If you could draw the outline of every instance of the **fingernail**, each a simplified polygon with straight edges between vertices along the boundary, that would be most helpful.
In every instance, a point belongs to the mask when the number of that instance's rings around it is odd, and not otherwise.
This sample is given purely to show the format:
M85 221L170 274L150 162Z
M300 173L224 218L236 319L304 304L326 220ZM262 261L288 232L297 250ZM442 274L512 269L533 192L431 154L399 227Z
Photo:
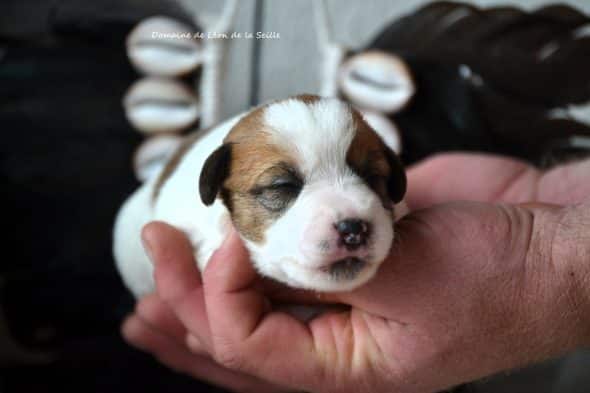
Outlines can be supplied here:
M149 241L142 235L141 237L141 241L145 252L149 259L152 264L154 264L154 260L151 246Z
M218 255L225 255L223 254L230 243L233 236L233 234L234 230L231 226L223 241L220 246L216 249L214 251L211 255L209 261L220 256Z
M191 351L192 352L196 354L201 354L205 353L204 347L200 339L195 336L194 335L189 333L185 338L185 342L187 346Z
M134 333L133 335L134 329L134 323L135 323L133 314L130 314L125 317L120 327L120 333L123 338L127 341L134 337Z
M216 251L222 250L223 249L227 247L227 246L231 241L231 240L235 234L235 230L234 229L231 225L226 236L224 240L220 246Z

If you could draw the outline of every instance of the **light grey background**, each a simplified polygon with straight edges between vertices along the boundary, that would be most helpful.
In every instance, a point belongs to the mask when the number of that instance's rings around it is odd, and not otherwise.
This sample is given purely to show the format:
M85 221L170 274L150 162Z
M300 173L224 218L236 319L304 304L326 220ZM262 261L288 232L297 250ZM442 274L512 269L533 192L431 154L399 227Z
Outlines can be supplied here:
M231 40L229 44L223 91L223 101L222 116L227 117L250 107L252 95L252 67L257 67L259 79L258 90L255 95L259 102L288 96L299 93L317 93L319 89L319 52L317 44L312 2L318 0L258 0L261 8L261 27L259 31L280 33L280 39L261 39L259 66L253 64L254 40L242 39ZM328 12L335 36L338 41L350 47L360 47L369 41L395 18L411 12L429 1L423 0L406 0L402 1L382 0L327 0ZM256 32L255 20L257 0L240 0L236 24L233 30L240 32ZM198 13L218 13L221 9L224 1L220 0L179 0L186 8ZM492 0L467 1L482 6L518 6L525 9L533 9L552 2L544 0L502 1ZM590 0L570 0L560 2L573 5L590 14Z

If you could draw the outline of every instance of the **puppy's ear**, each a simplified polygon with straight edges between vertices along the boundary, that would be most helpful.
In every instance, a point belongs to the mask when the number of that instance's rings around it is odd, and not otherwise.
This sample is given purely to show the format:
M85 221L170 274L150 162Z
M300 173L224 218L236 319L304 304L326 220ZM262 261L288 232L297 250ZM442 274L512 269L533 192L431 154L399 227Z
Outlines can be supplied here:
M229 174L231 159L231 145L226 143L218 148L207 158L201 172L199 180L199 191L202 202L206 205L210 205L213 203L225 180Z
M385 154L391 169L389 177L387 180L387 189L390 199L395 203L402 201L406 193L407 183L406 173L404 167L396 153L387 147L385 147Z

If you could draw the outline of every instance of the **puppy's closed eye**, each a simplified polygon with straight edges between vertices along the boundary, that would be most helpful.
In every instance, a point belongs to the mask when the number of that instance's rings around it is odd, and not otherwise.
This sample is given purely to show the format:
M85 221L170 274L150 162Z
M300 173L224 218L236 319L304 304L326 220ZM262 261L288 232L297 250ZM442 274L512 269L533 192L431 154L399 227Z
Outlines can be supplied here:
M273 172L277 173L277 169L272 168L261 176L262 180L258 185L251 190L252 194L259 203L266 209L272 212L280 212L287 208L298 196L303 186L301 179L291 170L278 170L283 173L271 174Z

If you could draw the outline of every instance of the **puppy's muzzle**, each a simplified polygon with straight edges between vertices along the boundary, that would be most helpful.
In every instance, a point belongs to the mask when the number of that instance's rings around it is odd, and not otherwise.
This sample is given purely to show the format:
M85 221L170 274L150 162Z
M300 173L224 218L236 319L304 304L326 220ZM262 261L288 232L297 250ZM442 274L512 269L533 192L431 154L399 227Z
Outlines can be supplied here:
M348 254L346 257L335 261L324 267L322 270L330 274L331 277L336 280L350 280L355 278L358 274L367 264L366 260L356 255L356 251L366 247L369 238L371 234L371 229L370 225L367 221L356 218L347 218L332 224L338 235L337 246L341 253Z

